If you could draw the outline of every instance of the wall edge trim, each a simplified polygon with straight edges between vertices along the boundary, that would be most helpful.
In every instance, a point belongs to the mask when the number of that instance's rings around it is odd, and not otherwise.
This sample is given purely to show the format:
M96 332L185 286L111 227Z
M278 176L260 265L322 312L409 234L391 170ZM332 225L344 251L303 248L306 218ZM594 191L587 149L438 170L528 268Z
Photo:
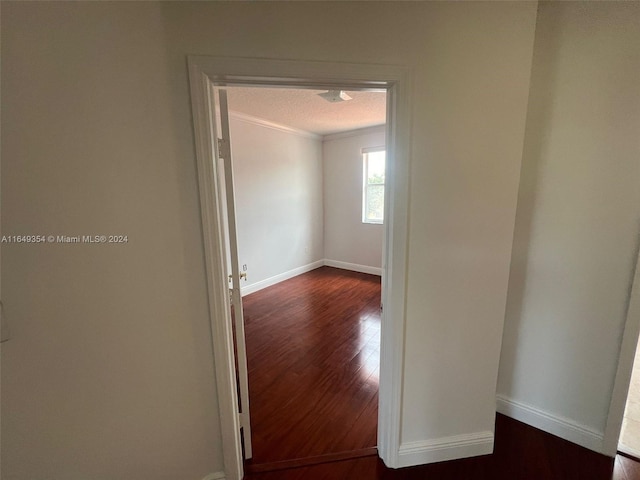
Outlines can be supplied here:
M502 395L497 395L497 411L502 414L549 433L599 453L603 453L603 446L604 432L598 431L568 418L548 412L533 406L522 403Z
M224 472L214 472L205 476L202 480L225 480L226 476Z
M345 262L334 260L328 259L324 259L324 265L336 268L353 271L380 276L382 276L382 268Z
M493 453L494 443L494 433L491 431L481 431L472 433L426 440L402 443L400 446L398 454L399 462L399 467L405 467L484 455Z
M381 133L386 133L386 124L381 124L383 125L378 125L367 127L341 132L334 133L325 135L321 137L323 142L328 141L357 136L370 134Z
M311 132L271 121L258 117L232 110L229 113L230 117L244 122L287 133L307 138L318 140L324 139L321 135Z
M281 282L323 266L325 261L319 260L314 262L295 268L254 283L241 287L241 295L245 296Z

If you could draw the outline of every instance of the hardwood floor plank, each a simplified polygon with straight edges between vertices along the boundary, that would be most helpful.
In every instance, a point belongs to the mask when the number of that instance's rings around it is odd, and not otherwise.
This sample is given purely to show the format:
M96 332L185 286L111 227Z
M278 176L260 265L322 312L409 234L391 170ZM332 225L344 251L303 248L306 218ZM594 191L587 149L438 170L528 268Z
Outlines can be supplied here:
M612 477L613 480L629 480L629 477L627 475L619 455L615 460L614 465L614 469Z
M247 473L257 473L268 472L292 469L298 469L305 467L327 463L331 463L360 458L365 457L372 457L377 458L377 447L373 447L364 449L348 451L337 453L287 460L264 464L249 464L246 468Z
M614 460L499 414L496 419L496 441L494 453L490 455L395 470L386 468L377 457L367 457L278 472L278 477L263 477L259 474L246 475L247 480L267 480L274 478L281 480L291 480L302 478L309 480L430 480L612 480L640 480L640 464L630 459L619 456Z
M620 479L616 478L614 480L635 480L640 479L640 463L637 461L622 455L618 455L616 458L616 469L613 471L623 473L624 476L620 476Z
M376 447L380 330L380 277L327 267L321 268L244 297L244 306L254 458L250 464L254 465Z
M494 454L473 458L395 470L389 469L375 456L343 459L344 452L365 452L376 445L378 396L380 317L380 277L323 267L247 296L244 300L253 437L254 459L247 465L249 470L278 468L278 470L248 473L247 480L416 480L420 479L449 480L640 480L640 463L620 456L613 460L501 415L496 416L496 438Z

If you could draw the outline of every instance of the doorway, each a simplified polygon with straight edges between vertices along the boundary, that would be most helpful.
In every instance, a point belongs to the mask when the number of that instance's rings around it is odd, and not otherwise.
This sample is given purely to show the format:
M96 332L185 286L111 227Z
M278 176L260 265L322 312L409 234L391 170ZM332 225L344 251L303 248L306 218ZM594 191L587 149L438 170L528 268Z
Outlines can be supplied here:
M638 360L638 353L640 329L640 247L636 252L637 257L634 275L630 286L626 319L621 344L618 364L603 441L603 453L613 457L619 452L638 459L638 449L640 445L638 441L638 430L636 420L639 416L638 412L640 364Z
M640 347L639 333L640 329L640 250L636 264L635 277L631 286L630 296L617 376L614 391L610 416L620 414L615 407L617 390L622 388L622 382L629 386L626 392L626 401L621 405L624 413L621 422L620 433L617 445L618 452L636 459L640 459ZM614 424L611 418L607 427L607 434L611 429L610 424Z
M403 376L406 260L407 249L408 163L410 120L410 103L407 68L390 66L229 58L194 56L189 58L189 68L204 242L210 300L210 311L215 372L218 391L225 469L228 479L241 479L243 474L241 434L229 308L225 251L222 239L222 218L220 212L220 193L215 180L219 178L214 149L217 143L212 137L215 127L211 103L214 84L264 85L330 89L337 87L358 90L370 88L385 89L388 95L387 142L388 156L386 210L390 216L385 224L386 238L383 253L384 280L382 290L384 310L382 316L379 406L378 423L378 454L389 467L397 467L400 441L401 405L401 389Z
M320 90L226 85L228 103L239 270L246 275L240 280L246 345L250 427L243 431L246 457L249 433L251 437L251 459L246 466L250 472L281 468L295 461L296 465L325 461L328 455L344 458L376 454L381 301L382 247L384 239L384 214L386 91Z
M618 449L621 453L640 460L640 350L636 349L633 370L623 419Z

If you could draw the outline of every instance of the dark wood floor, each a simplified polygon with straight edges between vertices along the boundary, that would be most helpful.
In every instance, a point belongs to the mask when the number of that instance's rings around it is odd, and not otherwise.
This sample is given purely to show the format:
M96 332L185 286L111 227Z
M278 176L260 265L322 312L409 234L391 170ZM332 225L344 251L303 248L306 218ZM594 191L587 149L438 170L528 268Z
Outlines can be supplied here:
M253 451L252 465L264 464L376 447L380 328L380 277L326 267L312 271L244 297L245 329L248 365Z
M430 480L640 480L640 463L621 456L611 459L501 415L497 414L495 452L491 455L396 470L386 468L371 449L376 445L380 317L380 283L378 277L323 267L244 298L254 455L253 461L247 464L246 480ZM335 462L346 451L357 452L360 457ZM305 459L315 465L297 466L306 462L286 462L292 459Z
M245 480L437 480L640 480L640 463L619 455L615 460L598 454L549 434L498 414L496 421L496 441L494 454L472 458L394 470L388 468L374 455L356 459L263 473L246 475Z

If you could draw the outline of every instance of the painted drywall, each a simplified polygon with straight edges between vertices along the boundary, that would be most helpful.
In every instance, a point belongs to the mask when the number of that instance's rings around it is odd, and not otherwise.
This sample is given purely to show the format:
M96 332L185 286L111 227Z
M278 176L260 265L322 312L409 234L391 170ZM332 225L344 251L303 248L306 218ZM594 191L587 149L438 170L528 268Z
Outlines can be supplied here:
M324 244L325 258L332 261L377 268L381 268L384 225L379 225L362 223L363 162L361 148L385 146L385 126L376 128L325 137L323 144L324 200Z
M246 289L271 278L313 263L323 259L322 141L320 137L305 136L270 127L232 115L230 119L230 132L233 150L234 172L234 184L237 214L238 251L240 266L247 264L247 280L242 282L242 288Z
M525 122L536 13L535 3L435 4L423 24L424 40L415 42L422 60L415 69L414 116L411 165L409 253L405 369L403 397L402 441L409 446L408 463L423 461L442 448L456 453L455 445L464 445L467 440L483 445L486 432L492 432L495 418L495 394Z
M524 2L458 2L370 3L365 9L359 2L213 2L163 2L172 89L171 99L183 156L193 158L185 54L190 53L230 56L405 65L412 69L411 173L407 288L406 350L403 397L402 442L446 439L459 434L493 431L496 386L526 114L537 4ZM428 446L424 457L411 457L416 463L428 457Z
M223 466L208 314L194 155L183 155L182 138L176 135L176 118L172 109L162 12L158 3L2 3L2 233L9 235L127 235L127 244L2 244L3 301L13 338L2 346L2 472L3 480L53 479L200 479Z
M3 245L3 298L14 336L2 349L2 478L96 479L125 478L198 478L223 468L211 352L186 55L197 54L403 65L412 69L411 173L408 250L406 349L402 414L402 442L415 446L409 462L428 461L430 448L456 435L492 431L496 383L527 102L537 4L525 2L372 2L364 8L361 2L44 2L2 2L2 129L2 233L67 234L127 234L126 245Z
M519 405L533 409L530 422L599 451L610 402L640 230L640 50L640 3L607 2L548 3L540 4L521 180L498 391L507 410L511 405L514 414L523 413Z

